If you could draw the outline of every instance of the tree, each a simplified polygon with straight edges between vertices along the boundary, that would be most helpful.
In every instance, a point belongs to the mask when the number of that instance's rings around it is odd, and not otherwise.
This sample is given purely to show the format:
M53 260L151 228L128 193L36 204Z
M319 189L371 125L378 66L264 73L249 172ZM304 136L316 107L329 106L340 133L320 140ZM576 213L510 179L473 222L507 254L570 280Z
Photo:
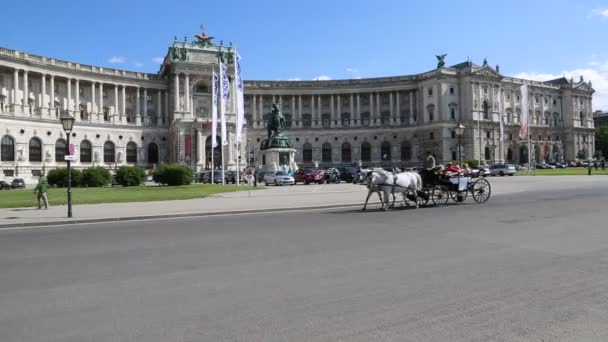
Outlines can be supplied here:
M602 156L606 158L608 158L608 126L600 126L595 128L595 150L599 152L602 152Z

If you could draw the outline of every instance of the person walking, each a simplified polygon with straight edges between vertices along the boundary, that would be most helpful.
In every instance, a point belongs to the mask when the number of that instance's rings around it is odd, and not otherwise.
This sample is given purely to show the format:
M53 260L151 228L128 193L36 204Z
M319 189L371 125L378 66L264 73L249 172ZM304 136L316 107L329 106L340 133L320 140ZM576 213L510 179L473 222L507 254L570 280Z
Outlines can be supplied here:
M591 161L590 159L587 166L588 170L588 175L591 175L592 171L593 163L592 159Z
M45 205L45 209L48 209L48 194L47 196L48 188L48 181L46 177L47 176L41 176L37 185L34 190L34 193L37 194L38 205L38 209L42 209L41 200L43 200Z
M602 159L601 161L601 165L602 171L605 171L606 169L606 163L605 159Z

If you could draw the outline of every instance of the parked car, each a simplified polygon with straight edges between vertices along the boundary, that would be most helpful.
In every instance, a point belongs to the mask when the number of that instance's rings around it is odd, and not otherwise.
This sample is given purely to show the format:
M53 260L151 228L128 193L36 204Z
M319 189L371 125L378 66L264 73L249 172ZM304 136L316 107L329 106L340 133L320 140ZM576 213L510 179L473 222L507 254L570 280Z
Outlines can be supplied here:
M341 167L340 169L339 167L340 175L340 180L343 181L350 183L357 177L357 169L353 167Z
M493 176L503 176L507 175L510 176L514 176L516 172L516 169L514 165L508 164L495 164L497 165L492 165L490 168L490 174Z
M21 178L15 178L11 183L11 188L14 189L25 189L25 183L23 179Z
M271 172L266 174L264 177L264 182L267 187L270 184L274 184L275 186L282 185L294 185L295 183L294 177L293 177L288 173L284 171L274 171L276 172Z
M473 172L478 173L479 177L480 176L486 177L491 174L490 169L486 166L477 166L472 168Z
M556 168L565 168L569 167L565 164L564 164L557 162L553 162L551 163L547 163L551 166L554 166Z
M325 181L322 174L319 170L311 169L299 169L294 175L295 184L300 182L306 184L314 183L323 184Z
M222 182L222 176L221 171L213 171L213 172L209 170L210 171L205 171L201 172L199 177L199 181L203 183L211 183L211 177L213 173L213 182L217 184L221 184Z
M340 178L340 171L336 168L328 168L324 173L324 179L327 184L332 183L340 183L341 179Z
M9 190L11 189L11 185L8 183L4 181L0 181L0 190Z

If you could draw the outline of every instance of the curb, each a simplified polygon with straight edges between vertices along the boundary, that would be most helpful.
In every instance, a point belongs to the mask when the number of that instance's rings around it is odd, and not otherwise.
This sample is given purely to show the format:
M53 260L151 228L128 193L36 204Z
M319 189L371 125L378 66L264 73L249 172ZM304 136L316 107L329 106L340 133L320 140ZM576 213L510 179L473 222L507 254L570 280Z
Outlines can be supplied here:
M317 210L326 209L362 206L364 203L356 203L348 203L302 207L263 208L259 209L249 209L229 211L199 212L192 212L171 214L151 215L146 215L111 218L113 217L84 219L78 219L44 222L26 222L10 224L0 224L0 230L10 228L20 228L44 226L53 226L92 223L117 222L122 222L142 220L167 219L176 218L203 217L208 217L230 215L252 214L265 213L277 213L289 211Z

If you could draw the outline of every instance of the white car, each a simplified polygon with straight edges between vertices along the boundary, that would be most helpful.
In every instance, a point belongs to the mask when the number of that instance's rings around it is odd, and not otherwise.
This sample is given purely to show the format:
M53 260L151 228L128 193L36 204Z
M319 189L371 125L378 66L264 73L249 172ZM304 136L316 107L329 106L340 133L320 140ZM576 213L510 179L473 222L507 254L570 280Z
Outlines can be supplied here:
M272 172L265 174L264 178L264 182L267 187L269 184L280 185L294 185L295 183L295 179L289 173L282 171L274 171L276 172Z
M492 165L490 168L490 174L493 176L503 176L507 175L510 176L514 176L517 170L516 169L514 165L508 164L495 164L497 165Z

